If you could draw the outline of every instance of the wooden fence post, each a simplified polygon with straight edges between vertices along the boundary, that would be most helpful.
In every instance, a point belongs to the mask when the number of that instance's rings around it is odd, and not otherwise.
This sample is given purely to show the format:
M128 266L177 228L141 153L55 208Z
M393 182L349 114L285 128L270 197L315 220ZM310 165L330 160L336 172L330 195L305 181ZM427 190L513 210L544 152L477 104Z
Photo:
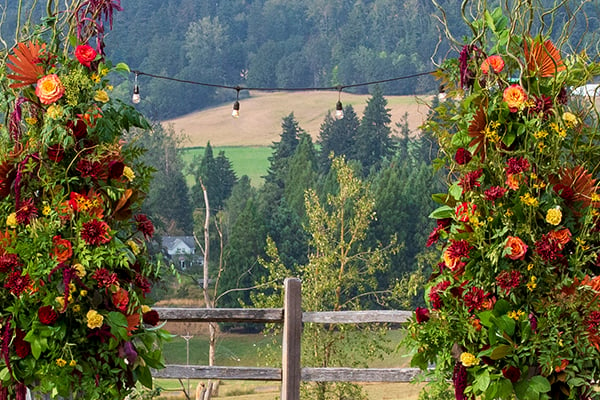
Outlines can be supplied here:
M284 282L284 314L282 352L282 375L281 400L299 400L300 396L301 368L301 346L302 324L301 291L301 281L297 278L286 278Z

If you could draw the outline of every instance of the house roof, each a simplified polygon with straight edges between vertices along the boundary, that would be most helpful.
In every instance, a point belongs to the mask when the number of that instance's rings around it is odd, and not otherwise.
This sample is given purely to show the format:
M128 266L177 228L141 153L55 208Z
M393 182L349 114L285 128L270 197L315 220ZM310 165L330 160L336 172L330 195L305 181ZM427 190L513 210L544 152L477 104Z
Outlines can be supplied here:
M172 249L177 247L179 243L185 244L188 248L192 249L196 249L196 244L193 236L162 236L162 247L168 250Z

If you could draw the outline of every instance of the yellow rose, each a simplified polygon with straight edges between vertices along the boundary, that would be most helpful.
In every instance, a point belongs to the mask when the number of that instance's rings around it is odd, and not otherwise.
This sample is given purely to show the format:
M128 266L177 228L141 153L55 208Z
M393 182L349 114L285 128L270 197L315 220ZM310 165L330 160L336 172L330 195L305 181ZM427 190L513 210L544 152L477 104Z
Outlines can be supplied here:
M94 100L104 103L106 103L109 101L109 97L105 90L97 90L94 97Z
M77 263L73 265L73 267L76 271L76 275L80 278L82 278L86 276L86 271L84 266L80 263Z
M96 311L94 310L89 310L86 315L88 328L92 329L99 328L103 325L103 321L104 317Z
M560 207L557 207L550 209L547 211L546 218L546 222L553 226L559 225L562 219L562 213Z
M564 112L562 116L563 121L568 124L567 125L573 126L577 126L579 122L578 117L573 114L570 112Z
M55 300L59 305L61 310L64 309L65 304L65 300L63 296L59 296L55 298Z
M18 221L17 223L16 213L13 212L7 216L6 223L7 226L12 228L16 228Z
M471 367L479 364L479 359L472 354L468 352L462 352L460 356L460 362L466 367Z
M131 182L133 181L135 177L135 173L129 166L125 166L123 170L123 176L124 176Z
M142 305L141 308L142 313L144 314L150 311L151 311L151 307L150 307L147 305Z

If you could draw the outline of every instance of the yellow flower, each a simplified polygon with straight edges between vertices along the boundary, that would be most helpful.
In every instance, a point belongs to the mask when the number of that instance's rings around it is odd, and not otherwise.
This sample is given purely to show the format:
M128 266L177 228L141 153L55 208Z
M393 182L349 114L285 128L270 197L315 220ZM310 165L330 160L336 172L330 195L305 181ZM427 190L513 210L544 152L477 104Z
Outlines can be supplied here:
M106 76L104 75L108 74L109 70L107 67L105 67L100 70L100 76Z
M76 271L76 275L80 278L82 278L86 276L86 271L84 266L80 263L77 263L73 265L73 267Z
M144 314L150 311L151 311L151 307L150 307L147 305L142 305L141 308L142 313Z
M584 251L586 251L590 249L590 246L586 244L585 240L579 237L577 237L576 240L579 245L582 249Z
M94 97L94 100L104 103L106 103L109 101L109 97L105 90L97 90Z
M63 116L63 110L61 106L59 105L53 104L48 107L46 114L48 117L55 120Z
M599 202L600 200L600 195L597 193L592 193L591 197L591 201L594 202Z
M479 359L472 354L468 352L462 352L460 356L460 362L466 367L471 367L479 364Z
M555 226L559 225L562 219L562 213L560 207L557 206L557 207L549 209L547 212L546 217L546 222L550 224Z
M7 216L6 223L7 226L12 228L16 228L17 224L18 224L16 216L16 213L13 212Z
M520 310L516 311L512 311L508 312L507 316L510 318L517 320L517 321L525 314L524 311Z
M573 114L570 112L564 112L562 116L563 121L569 126L577 126L579 122L578 118Z
M542 139L548 136L548 132L544 130L543 130L536 132L533 134L536 139Z
M95 83L99 83L101 79L101 78L97 73L93 73L91 76L91 80Z
M551 124L550 122L550 127L557 133L559 137L564 138L566 137L566 131L565 129L560 127L557 123L553 122Z
M64 309L65 304L65 300L63 296L59 296L55 298L55 300L59 305L62 311L63 308Z
M69 362L69 366L74 367L78 364L77 363L75 359L74 361L73 359Z
M521 202L526 205L533 207L537 207L539 203L540 202L529 193L524 194L526 195L520 196L520 198Z
M57 359L56 360L56 364L57 366L62 368L62 367L66 366L67 363L66 360L62 359L63 358L59 358Z
M73 312L78 313L80 310L81 312L81 306L78 304L74 304L72 308Z
M529 291L533 291L536 287L537 285L536 280L537 280L536 276L531 276L530 280L526 285Z
M531 263L527 265L527 270L530 271L533 269L534 265L535 264Z
M133 255L137 255L140 253L140 249L138 245L135 241L131 240L127 240L126 243L131 249L131 251L135 254Z
M126 166L125 166L123 170L123 176L124 176L131 182L133 181L135 177L135 173L130 167Z
M507 209L505 213L505 216L510 217L515 214L513 212L511 209Z
M99 328L103 325L103 321L104 317L96 311L94 310L89 310L86 315L88 328L92 329Z
M25 118L25 121L30 125L35 125L37 123L37 119L34 117L29 117Z
M42 209L42 213L44 216L48 216L51 212L52 210L50 206L46 204L47 205L44 205Z
M80 291L80 296L82 297L86 297L88 293L87 290L84 289Z
M114 89L113 85L108 84L106 87L106 88L108 91L112 91Z

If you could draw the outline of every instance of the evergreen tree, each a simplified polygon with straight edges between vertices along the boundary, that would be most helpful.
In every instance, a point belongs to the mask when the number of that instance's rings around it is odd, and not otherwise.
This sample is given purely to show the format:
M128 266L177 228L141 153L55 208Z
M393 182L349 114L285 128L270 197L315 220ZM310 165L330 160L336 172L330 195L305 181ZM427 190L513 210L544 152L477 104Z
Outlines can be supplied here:
M200 181L201 179L207 191L211 212L214 214L223 208L225 200L231 195L231 191L237 180L236 174L233 170L230 160L226 157L224 151L220 151L218 156L214 159L212 146L209 141L205 149L204 155L200 161L196 159L192 162L192 174L194 177L194 184L192 187L192 197L195 208L203 209L205 205Z
M273 154L269 159L270 165L265 180L268 183L274 183L279 189L283 188L285 178L287 175L289 160L294 153L299 143L299 138L300 134L305 132L300 127L292 112L287 116L283 118L282 125L282 132L280 135L280 141L272 143Z
M329 112L321 126L318 142L321 149L319 155L319 163L321 172L328 173L331 163L330 155L333 153L336 156L346 156L348 159L353 157L356 137L360 123L356 114L352 106L347 104L344 109L344 118L335 119Z
M290 160L288 173L285 182L284 195L289 206L299 217L304 218L305 214L304 203L304 195L306 190L313 187L316 182L318 177L317 170L317 154L310 135L302 133L300 137L300 142L294 154Z
M138 137L140 144L148 150L142 160L156 170L148 195L143 206L144 210L153 217L164 234L173 235L190 235L193 229L192 207L185 178L183 174L183 162L178 151L178 140L172 128L165 129L158 123L152 130Z
M394 153L394 144L391 134L391 129L389 125L391 121L390 110L386 108L387 104L387 100L383 97L383 90L377 85L368 101L358 130L356 138L353 158L361 162L365 177L372 168L379 169L383 161Z

